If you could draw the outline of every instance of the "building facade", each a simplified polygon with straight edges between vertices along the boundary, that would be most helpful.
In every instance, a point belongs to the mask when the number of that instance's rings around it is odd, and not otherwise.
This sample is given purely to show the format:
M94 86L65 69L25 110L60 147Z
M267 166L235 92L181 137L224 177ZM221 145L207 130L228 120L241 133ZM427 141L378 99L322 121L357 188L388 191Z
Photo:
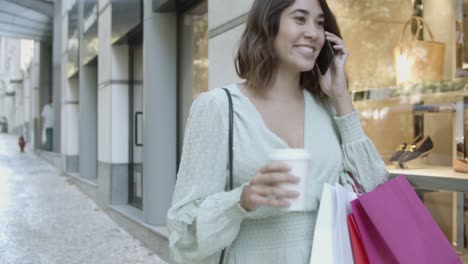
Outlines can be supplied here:
M206 0L170 1L135 0L129 1L107 0L55 0L51 22L52 37L43 39L36 37L31 66L21 73L18 65L6 75L4 67L0 69L0 74L10 79L2 78L1 114L7 116L10 132L26 133L28 142L40 155L60 168L85 192L91 197L116 221L164 258L169 259L166 224L166 214L171 202L179 158L181 154L185 123L192 101L202 92L208 90L208 4ZM40 113L51 97L54 116L52 152L43 149L43 119ZM0 39L0 54L4 54L4 49L15 49L12 56L20 56L19 45L9 45ZM10 69L8 56L0 56L3 65Z

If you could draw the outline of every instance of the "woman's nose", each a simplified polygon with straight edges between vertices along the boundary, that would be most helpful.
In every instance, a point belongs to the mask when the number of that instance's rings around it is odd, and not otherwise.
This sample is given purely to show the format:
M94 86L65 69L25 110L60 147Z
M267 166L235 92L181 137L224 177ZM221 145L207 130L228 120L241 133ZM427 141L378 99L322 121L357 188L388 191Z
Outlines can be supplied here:
M305 32L303 34L305 38L317 39L318 35L318 34L317 30L312 28L309 28L303 31Z

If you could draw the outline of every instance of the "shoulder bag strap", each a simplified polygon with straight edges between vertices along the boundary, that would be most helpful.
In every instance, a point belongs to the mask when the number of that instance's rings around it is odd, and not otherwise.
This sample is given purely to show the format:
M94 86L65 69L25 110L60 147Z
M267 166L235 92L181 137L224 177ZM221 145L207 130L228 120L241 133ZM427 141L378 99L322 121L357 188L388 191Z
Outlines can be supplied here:
M228 89L227 88L223 88L227 95L229 104L229 161L228 165L229 171L229 187L228 191L232 190L233 188L233 107L231 95ZM223 249L220 258L219 264L222 264L224 260L224 257L226 249Z

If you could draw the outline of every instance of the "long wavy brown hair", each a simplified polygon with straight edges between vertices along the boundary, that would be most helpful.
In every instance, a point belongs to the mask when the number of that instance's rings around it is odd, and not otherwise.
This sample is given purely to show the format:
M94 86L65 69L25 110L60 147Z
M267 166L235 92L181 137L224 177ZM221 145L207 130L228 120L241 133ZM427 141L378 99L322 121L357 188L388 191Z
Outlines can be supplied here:
M246 80L248 86L257 89L268 86L273 77L278 61L277 55L274 49L274 40L278 33L280 22L282 12L293 4L296 0L255 0L249 13L246 23L246 27L241 38L238 51L235 57L235 65L236 71L239 77ZM302 72L300 78L300 86L310 92L315 96L322 98L327 97L320 88L317 72L313 68L312 71ZM341 38L341 34L335 17L325 0L318 0L324 14L324 29L329 32L336 34Z

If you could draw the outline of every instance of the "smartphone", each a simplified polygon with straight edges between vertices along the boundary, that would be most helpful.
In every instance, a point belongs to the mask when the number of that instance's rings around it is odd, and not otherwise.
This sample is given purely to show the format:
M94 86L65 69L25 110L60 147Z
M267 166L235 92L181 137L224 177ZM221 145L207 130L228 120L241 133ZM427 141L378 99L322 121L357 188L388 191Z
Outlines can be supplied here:
M325 42L317 58L316 63L322 75L325 75L331 64L335 55L335 54L334 50L329 41L325 40Z

